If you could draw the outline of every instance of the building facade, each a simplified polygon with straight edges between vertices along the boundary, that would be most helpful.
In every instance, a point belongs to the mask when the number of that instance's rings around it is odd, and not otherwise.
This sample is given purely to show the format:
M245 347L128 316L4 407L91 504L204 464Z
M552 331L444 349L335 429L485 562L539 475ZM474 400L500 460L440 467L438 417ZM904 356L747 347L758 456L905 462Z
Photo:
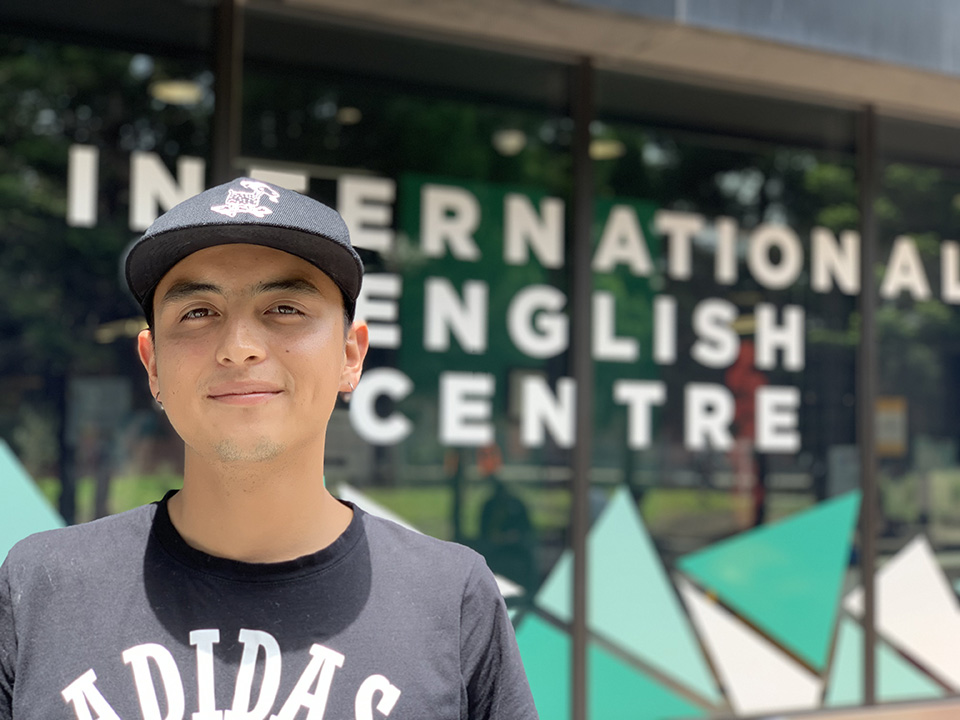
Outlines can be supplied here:
M245 174L307 193L342 212L367 269L358 311L370 325L372 347L363 380L331 420L326 482L339 495L433 535L476 547L499 577L543 720L740 717L917 701L946 702L960 692L960 605L960 429L960 99L960 12L947 2L925 4L658 0L247 0L105 0L93 6L49 0L0 10L0 554L27 532L117 512L155 499L179 481L183 447L147 391L132 339L144 325L118 271L123 250L161 211L214 183Z

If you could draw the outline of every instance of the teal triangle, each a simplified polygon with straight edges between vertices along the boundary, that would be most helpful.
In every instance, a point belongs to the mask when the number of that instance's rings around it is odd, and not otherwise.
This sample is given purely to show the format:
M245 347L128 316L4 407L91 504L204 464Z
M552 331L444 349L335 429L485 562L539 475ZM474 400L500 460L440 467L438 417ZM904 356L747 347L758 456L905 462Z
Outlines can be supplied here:
M16 542L33 533L64 526L63 520L50 506L48 502L7 444L0 439L0 523L0 562L5 558L10 549Z
M720 696L697 640L652 542L643 525L629 491L622 487L613 496L591 530L588 540L588 628L611 643L683 684L710 701L720 701ZM559 560L534 601L539 606L567 623L572 617L572 555L568 550Z
M845 617L840 625L825 704L831 707L863 704L863 634L859 624ZM877 695L880 702L942 698L946 693L936 682L905 660L885 643L878 641L876 649L877 657Z
M522 620L516 630L516 638L535 703L541 720L569 720L571 711L570 688L571 669L570 665L571 643L568 635L532 613L528 613Z
M599 720L609 720L641 718L645 720L666 720L672 718L693 718L707 715L706 711L592 642L588 651L588 691L589 717ZM570 665L571 643L568 634L530 612L524 617L517 629L516 636L540 720L569 720L571 711L570 690Z
M691 718L707 716L707 711L656 682L647 675L606 651L596 644L590 644L588 656L588 695L589 717L599 720L606 720L642 718L646 720L666 720L672 718Z
M821 503L813 508L772 524L759 527L681 558L677 566L762 630L818 669L822 669L826 662L838 606L839 596L849 557L860 500L860 492L853 492Z
M572 603L573 575L573 554L569 549L563 552L539 590L535 598L535 604L565 623L571 623L573 618Z

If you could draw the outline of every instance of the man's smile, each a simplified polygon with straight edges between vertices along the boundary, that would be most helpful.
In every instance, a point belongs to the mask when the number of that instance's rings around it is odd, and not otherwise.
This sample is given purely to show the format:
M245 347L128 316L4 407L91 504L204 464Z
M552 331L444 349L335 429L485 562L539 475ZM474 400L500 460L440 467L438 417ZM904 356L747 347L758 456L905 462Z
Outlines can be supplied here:
M273 384L255 381L234 381L236 382L223 383L213 386L207 394L208 398L220 403L232 405L252 405L264 403L280 395L284 389Z

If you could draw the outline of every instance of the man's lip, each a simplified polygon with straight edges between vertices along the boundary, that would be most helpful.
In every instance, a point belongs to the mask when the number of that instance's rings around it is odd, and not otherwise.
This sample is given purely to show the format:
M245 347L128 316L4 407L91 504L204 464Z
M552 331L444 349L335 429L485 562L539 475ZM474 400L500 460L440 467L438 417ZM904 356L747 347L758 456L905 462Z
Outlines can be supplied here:
M212 387L209 391L207 396L216 399L221 398L264 395L271 395L281 393L282 389L274 385L261 383L229 383Z

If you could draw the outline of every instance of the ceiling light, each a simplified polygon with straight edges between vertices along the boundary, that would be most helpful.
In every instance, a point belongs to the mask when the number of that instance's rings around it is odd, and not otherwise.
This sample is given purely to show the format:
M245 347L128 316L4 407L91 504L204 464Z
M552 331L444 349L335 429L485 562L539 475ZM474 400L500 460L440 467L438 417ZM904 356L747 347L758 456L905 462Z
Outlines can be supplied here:
M362 120L362 113L360 109L350 106L346 106L338 109L336 116L338 122L343 125L354 125L358 123Z
M589 151L590 157L595 160L609 160L621 157L625 154L626 148L623 142L615 139L605 138L591 139Z
M524 131L517 129L502 129L494 133L491 141L496 151L503 156L511 157L517 155L525 148L527 141L527 137Z
M203 96L204 89L199 83L189 80L163 80L150 83L149 92L152 97L166 104L184 106L194 105L200 102Z

